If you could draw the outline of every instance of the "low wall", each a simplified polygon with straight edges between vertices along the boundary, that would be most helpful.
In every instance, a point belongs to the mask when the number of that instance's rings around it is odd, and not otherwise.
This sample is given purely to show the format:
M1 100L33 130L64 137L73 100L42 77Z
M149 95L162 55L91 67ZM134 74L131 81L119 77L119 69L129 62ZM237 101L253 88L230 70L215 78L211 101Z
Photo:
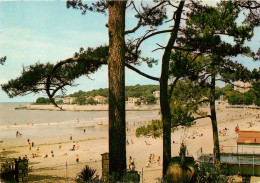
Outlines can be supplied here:
M69 111L107 111L108 109L108 105L106 104L99 104L95 105L60 105L64 110ZM138 106L134 105L126 105L126 110L130 111L141 110L159 110L161 106L157 105L142 105ZM26 109L29 110L61 110L51 104L49 105L36 105L28 104Z

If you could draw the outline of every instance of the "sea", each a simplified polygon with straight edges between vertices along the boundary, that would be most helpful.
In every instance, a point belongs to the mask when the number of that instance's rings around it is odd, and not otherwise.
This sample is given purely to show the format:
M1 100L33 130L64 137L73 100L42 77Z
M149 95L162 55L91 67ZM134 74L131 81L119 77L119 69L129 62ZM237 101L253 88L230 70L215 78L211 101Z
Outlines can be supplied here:
M16 132L21 133L23 138L45 137L69 135L71 133L77 133L80 131L86 130L86 133L95 131L96 130L108 130L105 128L93 128L93 127L101 124L105 125L108 124L108 111L59 111L37 110L31 110L21 109L17 110L17 108L24 108L30 103L0 103L0 141L16 138ZM144 122L154 119L159 119L160 117L158 111L126 111L126 120L129 126L135 126L135 122L145 121Z

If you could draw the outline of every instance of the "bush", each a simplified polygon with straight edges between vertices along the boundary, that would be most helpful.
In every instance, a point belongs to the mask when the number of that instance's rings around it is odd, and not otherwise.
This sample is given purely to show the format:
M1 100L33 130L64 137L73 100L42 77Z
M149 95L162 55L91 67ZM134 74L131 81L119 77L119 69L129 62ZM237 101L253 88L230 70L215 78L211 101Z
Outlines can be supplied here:
M228 176L226 169L222 168L217 168L213 165L209 163L201 163L200 167L199 168L196 180L196 183L202 183L200 182L207 183L228 183L233 181L233 178Z
M81 183L86 182L93 183L100 182L99 177L97 174L95 176L96 170L97 169L93 169L87 165L86 164L85 168L83 168L81 172L77 174L76 182Z
M147 126L143 126L136 129L136 137L139 137L143 135L143 136L152 135L154 138L159 137L161 136L162 132L162 122L159 120L152 120L152 124L148 124Z

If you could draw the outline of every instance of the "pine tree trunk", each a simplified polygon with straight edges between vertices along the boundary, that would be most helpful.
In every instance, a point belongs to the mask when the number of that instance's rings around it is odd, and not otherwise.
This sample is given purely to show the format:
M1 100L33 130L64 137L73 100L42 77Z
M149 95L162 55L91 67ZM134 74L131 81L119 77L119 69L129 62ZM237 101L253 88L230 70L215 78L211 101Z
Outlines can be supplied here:
M213 132L214 150L214 155L215 165L216 167L220 167L220 151L219 146L218 129L216 116L215 99L215 76L213 75L211 76L210 91L210 108L211 114L212 128Z
M170 57L172 50L174 44L177 38L180 22L182 11L185 1L181 1L179 5L177 12L176 10L175 24L172 30L170 38L166 46L162 60L162 65L160 81L160 104L162 117L163 127L163 176L165 176L166 172L171 160L171 118L170 107L168 97L168 87L169 69L169 65Z
M108 1L109 17L108 25L109 37L109 55L108 66L109 88L109 172L114 180L119 180L124 174L126 170L126 147L125 143L126 139L125 124L125 68L124 64L125 60L125 42L124 38L125 28L125 17L126 1Z

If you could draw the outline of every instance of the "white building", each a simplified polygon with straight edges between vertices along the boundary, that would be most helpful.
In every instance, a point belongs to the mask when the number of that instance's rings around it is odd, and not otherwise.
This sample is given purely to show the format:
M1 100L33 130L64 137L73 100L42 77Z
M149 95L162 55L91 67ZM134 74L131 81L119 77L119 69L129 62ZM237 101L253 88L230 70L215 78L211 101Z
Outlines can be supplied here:
M104 104L106 103L107 98L102 96L95 96L94 99L96 101L99 103Z
M128 97L128 99L127 104L131 105L135 105L135 104L137 101L142 102L140 101L141 99L140 98L130 97Z
M63 101L63 103L70 104L71 104L75 101L76 97L65 97Z

